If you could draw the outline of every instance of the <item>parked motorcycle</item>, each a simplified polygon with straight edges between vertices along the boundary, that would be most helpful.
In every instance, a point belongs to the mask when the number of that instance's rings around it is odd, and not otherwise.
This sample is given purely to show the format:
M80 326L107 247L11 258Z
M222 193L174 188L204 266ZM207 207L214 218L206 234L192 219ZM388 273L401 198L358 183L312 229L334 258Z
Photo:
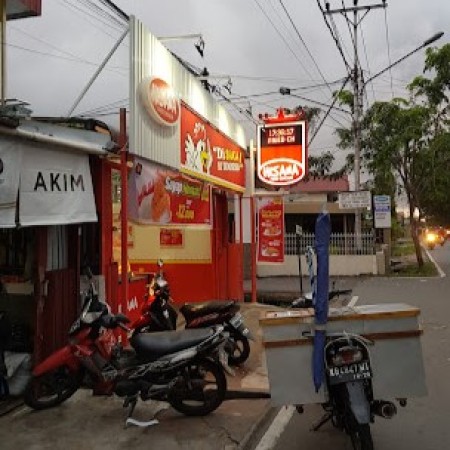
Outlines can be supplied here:
M373 342L359 335L349 334L345 333L332 333L328 335L324 351L325 376L328 395L328 402L322 405L326 413L319 423L313 427L313 432L317 430L330 420L335 427L346 432L350 436L354 450L373 450L373 442L371 434L370 424L373 423L375 415L388 419L392 418L397 412L397 408L392 402L374 399L371 380L373 376L368 346L373 345ZM401 399L399 404L406 407L406 399Z
M184 317L186 322L185 329L195 329L208 327L216 325L223 325L229 336L225 349L228 354L228 361L230 365L240 365L248 359L250 352L249 339L254 339L250 331L244 322L238 302L233 301L211 301L202 303L185 303L179 310ZM175 330L177 321L178 313L172 304L169 285L163 274L163 261L158 259L158 271L151 282L148 296L141 310L141 316L131 324L130 328L140 331L150 332L166 330Z
M227 387L226 378L218 360L226 338L222 327L147 334L135 333L130 341L132 348L126 350L117 342L113 330L119 327L129 331L125 324L130 320L121 314L112 315L107 305L99 300L90 274L90 284L81 314L69 330L69 344L55 352L33 369L33 377L25 392L24 399L27 405L38 410L56 406L68 399L81 387L92 389L96 395L117 395L125 398L124 406L130 406L129 419L140 396L143 401L152 399L169 402L174 409L188 416L203 416L215 410L223 401Z

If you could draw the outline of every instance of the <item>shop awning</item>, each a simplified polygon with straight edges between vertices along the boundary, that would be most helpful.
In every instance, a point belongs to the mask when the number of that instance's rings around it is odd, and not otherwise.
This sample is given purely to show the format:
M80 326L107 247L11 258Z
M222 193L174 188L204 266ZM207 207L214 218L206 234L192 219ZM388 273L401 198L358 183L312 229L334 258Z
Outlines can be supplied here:
M40 142L0 135L0 227L30 226L37 225L57 225L97 221L97 217L91 175L89 165L89 153L78 151L72 151L67 148L53 146Z

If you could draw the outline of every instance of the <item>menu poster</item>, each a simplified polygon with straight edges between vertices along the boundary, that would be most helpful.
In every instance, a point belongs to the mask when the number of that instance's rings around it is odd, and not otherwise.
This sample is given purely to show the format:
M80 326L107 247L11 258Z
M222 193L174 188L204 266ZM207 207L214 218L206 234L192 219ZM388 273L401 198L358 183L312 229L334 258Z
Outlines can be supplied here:
M258 217L258 244L257 261L260 263L269 263L280 264L284 262L284 201L282 197L265 197L258 199L257 207Z
M184 233L182 229L168 228L160 228L160 247L184 247Z
M209 184L201 181L195 180L178 172L155 165L141 158L135 158L134 165L129 177L128 194L128 212L130 220L143 224L155 224L159 225L170 224L211 225L211 213L210 190Z

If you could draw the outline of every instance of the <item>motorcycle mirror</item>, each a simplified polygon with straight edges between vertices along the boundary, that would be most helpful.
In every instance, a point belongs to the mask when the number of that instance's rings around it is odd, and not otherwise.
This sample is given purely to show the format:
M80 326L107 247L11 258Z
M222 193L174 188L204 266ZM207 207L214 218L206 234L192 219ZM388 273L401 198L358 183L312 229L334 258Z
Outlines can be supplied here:
M157 262L158 267L161 267L159 268L163 267L163 261L160 257Z

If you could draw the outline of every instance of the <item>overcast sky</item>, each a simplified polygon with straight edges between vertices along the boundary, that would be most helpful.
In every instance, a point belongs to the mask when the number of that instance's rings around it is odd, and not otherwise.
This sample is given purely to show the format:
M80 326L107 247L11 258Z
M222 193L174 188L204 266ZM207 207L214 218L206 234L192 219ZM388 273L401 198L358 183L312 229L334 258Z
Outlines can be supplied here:
M281 85L296 88L313 86L337 81L347 76L346 68L315 0L117 0L116 4L129 14L135 14L155 36L178 36L201 32L205 42L205 55L203 60L194 47L196 39L173 41L164 44L195 67L207 67L211 74L226 77L209 80L214 84L226 84L229 75L232 83L231 94L223 90L242 109L251 105L254 117L260 112L274 113L277 106L290 107L309 103L300 99L283 97L276 93ZM99 15L93 6L101 4L95 0L43 0L42 17L8 22L7 43L8 72L7 96L29 102L35 115L65 116L87 81L124 30L123 22ZM387 9L372 10L364 19L358 36L360 60L367 78L389 64L386 30L389 37L390 59L394 61L418 46L437 31L444 31L445 35L436 45L442 45L450 41L449 19L450 5L449 0L390 0ZM108 113L128 104L128 40L126 39L74 113ZM423 70L424 49L392 69L392 85L389 71L367 86L365 102L388 99L393 95L406 95L405 84ZM332 132L338 123L349 124L349 115L337 112L327 119L310 148L310 154L316 155L327 150L333 151L339 162L343 153L335 149L336 138ZM336 84L297 90L296 93L320 102L329 103L332 91L340 87ZM334 15L334 21L348 61L353 64L353 52L347 25L342 15ZM245 124L249 139L254 135L255 125L234 110L233 115ZM342 8L342 0L330 0L331 8ZM285 12L285 7L307 48L303 44ZM273 94L239 99L239 97L267 93ZM115 117L100 115L104 121L113 121ZM360 0L360 5L381 3ZM344 0L349 7L354 1Z

